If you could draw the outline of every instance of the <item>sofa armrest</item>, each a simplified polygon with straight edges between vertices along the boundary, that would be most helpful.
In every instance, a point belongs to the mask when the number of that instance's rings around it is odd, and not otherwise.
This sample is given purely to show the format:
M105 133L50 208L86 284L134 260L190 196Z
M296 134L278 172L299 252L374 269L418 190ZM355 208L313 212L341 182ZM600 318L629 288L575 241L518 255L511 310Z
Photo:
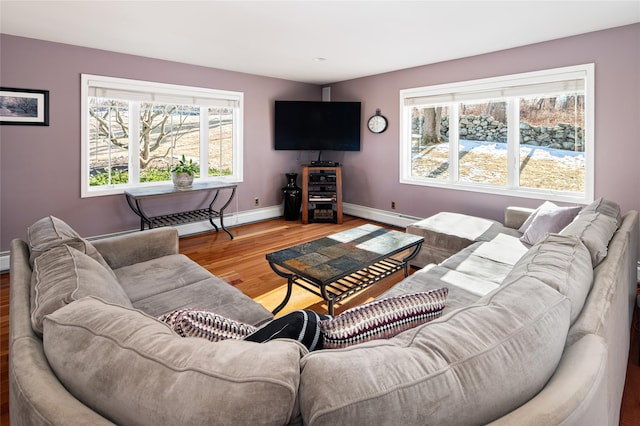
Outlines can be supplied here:
M7 377L8 379L10 424L14 426L31 425L63 425L67 426L98 425L114 425L74 397L59 381L57 377L51 369L44 352L42 339L34 334L30 316L30 286L32 271L29 261L29 249L27 243L15 238L11 243L10 252L10 260L9 309L5 312L10 312L8 349L9 348Z
M115 269L168 255L179 254L179 242L178 231L174 228L159 228L117 236L91 241L94 246L100 253L111 268Z
M526 220L535 210L530 208L509 206L505 209L504 226L515 229L519 229Z

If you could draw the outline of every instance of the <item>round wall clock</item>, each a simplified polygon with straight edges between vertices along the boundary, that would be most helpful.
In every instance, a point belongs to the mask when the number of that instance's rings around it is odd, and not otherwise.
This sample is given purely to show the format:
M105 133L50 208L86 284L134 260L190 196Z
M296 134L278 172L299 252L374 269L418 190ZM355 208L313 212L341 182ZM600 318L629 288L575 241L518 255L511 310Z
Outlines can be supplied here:
M388 126L388 122L385 116L382 115L380 109L377 109L375 115L371 116L368 121L367 124L369 130L374 133L381 133L386 130Z

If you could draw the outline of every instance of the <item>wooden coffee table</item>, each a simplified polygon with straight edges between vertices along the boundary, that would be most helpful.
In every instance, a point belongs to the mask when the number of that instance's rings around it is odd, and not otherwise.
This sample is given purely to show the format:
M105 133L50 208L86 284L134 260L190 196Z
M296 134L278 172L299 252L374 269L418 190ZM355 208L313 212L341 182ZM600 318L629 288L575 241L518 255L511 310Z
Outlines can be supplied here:
M393 230L370 224L368 224L268 254L266 258L275 273L287 279L287 292L283 301L273 311L274 315L280 311L289 301L294 284L322 298L327 302L329 315L333 315L334 304L367 288L384 278L402 269L407 277L409 261L415 257L421 248L423 237ZM404 257L396 258L402 252L408 252Z

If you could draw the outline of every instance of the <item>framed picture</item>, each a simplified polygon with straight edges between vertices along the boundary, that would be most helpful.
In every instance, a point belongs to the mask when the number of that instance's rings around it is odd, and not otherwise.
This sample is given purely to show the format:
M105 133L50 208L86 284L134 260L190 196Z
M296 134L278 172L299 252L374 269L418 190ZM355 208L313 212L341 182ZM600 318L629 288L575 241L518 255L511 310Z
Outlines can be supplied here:
M14 88L0 87L0 124L5 125L32 125L49 126L49 91L43 90L18 89Z

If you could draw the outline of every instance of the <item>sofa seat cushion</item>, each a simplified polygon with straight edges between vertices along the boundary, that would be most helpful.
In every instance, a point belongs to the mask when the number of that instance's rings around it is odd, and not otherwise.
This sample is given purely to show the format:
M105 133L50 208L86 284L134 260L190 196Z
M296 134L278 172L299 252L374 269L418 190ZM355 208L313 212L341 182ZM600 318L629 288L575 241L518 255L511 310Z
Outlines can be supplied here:
M448 291L447 299L443 314L450 312L459 308L468 306L476 302L484 295L496 289L499 285L490 281L484 280L437 265L430 264L415 272L378 297L380 299L399 296L421 292L435 291L441 288L446 287Z
M580 239L572 236L563 236L555 234L548 234L545 238L531 248L520 260L505 279L504 284L519 279L523 276L531 277L549 286L569 298L571 302L571 323L573 323L582 310L587 296L590 292L593 281L593 271L591 265L591 260L589 252Z
M490 240L486 241L477 248L474 252L475 255L497 262L512 266L516 264L520 259L528 250L530 246L520 241L518 235L515 235L500 233Z
M567 298L551 288L528 277L523 278L500 287L469 307L457 310L416 328L404 332L389 340L378 340L343 349L316 351L303 357L300 390L300 406L305 424L314 425L345 424L427 424L442 425L485 424L519 407L538 393L553 374L562 355L569 325L570 303ZM349 386L335 386L346 382Z
M505 234L520 237L521 233L514 229L508 228L496 221L452 212L442 212L407 226L406 232L424 237L421 253L412 261L412 265L422 267L430 263L439 263L473 243L479 241L488 241L500 234Z
M262 306L228 283L213 275L205 269L184 255L178 254L161 257L116 269L115 273L135 308L140 309L155 318L178 309L189 309L210 311L228 318L256 326L273 318L272 314Z
M67 245L86 254L95 260L113 275L113 271L102 256L88 240L84 239L71 227L59 218L52 216L48 216L37 221L27 228L27 238L30 250L30 263L32 267L34 262L37 257L51 249L63 245Z
M483 242L477 242L450 257L440 264L442 267L485 280L500 284L511 270L513 266L477 255L474 252L484 244Z
M101 266L98 262L87 255L69 246L61 245L42 254L35 259L31 282L31 318L33 330L41 335L43 318L75 300L88 296L97 296L114 303L129 307L132 306L126 294L116 279Z
M298 417L297 392L299 381L299 359L307 350L297 342L289 340L277 340L262 344L232 339L214 343L198 338L183 338L172 332L168 326L142 312L107 303L94 298L85 298L66 306L46 318L44 324L44 350L53 370L64 385L76 398L117 424L160 425L203 424L250 424L283 425Z

